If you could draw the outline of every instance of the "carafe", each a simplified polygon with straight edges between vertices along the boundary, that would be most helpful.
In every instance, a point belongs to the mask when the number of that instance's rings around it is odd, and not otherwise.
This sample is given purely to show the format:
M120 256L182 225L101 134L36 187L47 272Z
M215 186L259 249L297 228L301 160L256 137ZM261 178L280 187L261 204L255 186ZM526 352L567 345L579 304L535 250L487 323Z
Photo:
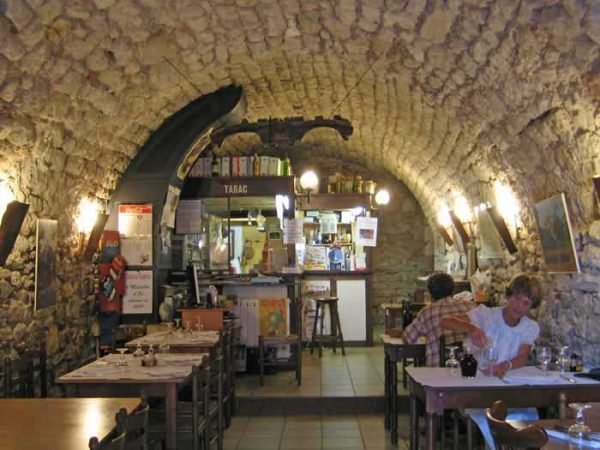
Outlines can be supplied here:
M461 373L462 377L469 379L471 379L475 377L477 373L477 369L478 363L476 359L470 351L471 350L467 349L464 354L460 361Z

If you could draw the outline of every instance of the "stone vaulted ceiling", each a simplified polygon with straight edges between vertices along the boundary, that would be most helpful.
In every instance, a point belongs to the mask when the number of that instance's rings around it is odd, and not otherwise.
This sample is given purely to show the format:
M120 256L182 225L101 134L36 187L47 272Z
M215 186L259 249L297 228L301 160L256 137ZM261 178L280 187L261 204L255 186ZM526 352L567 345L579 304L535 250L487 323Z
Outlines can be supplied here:
M509 183L526 204L541 193L581 190L591 194L590 177L600 169L598 100L600 96L600 2L592 0L409 0L0 0L0 170L8 174L38 211L69 206L88 191L108 197L131 159L160 123L197 97L232 83L242 85L248 102L248 119L341 114L354 124L355 133L347 143L329 132L316 132L306 137L307 155L323 154L356 162L376 171L386 170L406 184L430 216L450 188L466 192L472 202L479 201L480 183L495 177ZM584 222L592 209L592 197L584 194L570 205ZM64 186L59 196L50 187L59 181Z

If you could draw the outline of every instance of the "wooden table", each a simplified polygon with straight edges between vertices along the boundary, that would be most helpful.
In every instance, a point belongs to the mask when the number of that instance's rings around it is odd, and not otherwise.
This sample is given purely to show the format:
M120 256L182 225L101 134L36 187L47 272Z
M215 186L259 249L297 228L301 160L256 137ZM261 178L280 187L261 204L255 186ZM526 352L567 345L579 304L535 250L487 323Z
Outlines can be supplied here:
M569 443L567 439L557 437L557 427L561 430L565 430L574 423L574 419L568 419L564 420L556 419L551 419L547 420L528 421L514 420L508 420L509 423L517 428L522 428L532 424L539 425L547 431L549 439L546 445L544 445L543 450L569 450ZM593 432L600 432L600 405L596 405L595 410L596 408L595 414L585 414L586 418L586 424L590 427ZM586 450L589 447L583 447L582 450ZM586 412L594 411L593 410L586 410Z
M425 358L425 344L406 344L401 338L393 338L385 334L381 336L384 343L384 352L385 356L384 365L384 384L385 406L385 429L391 431L391 440L393 444L397 444L398 438L398 393L397 389L398 379L398 371L397 366L398 362L403 362L409 358L414 359L416 365L424 364Z
M120 360L122 355L112 354L69 373L58 378L56 382L60 384L72 384L77 386L78 396L105 396L109 397L139 395L143 388L149 396L165 397L166 445L168 449L175 449L177 438L177 394L179 389L190 381L193 365L200 365L204 357L209 355L202 353L185 353L173 354L157 354L158 364L154 367L142 367L140 358L134 358L132 354L123 355L129 365L122 367L116 366L116 362Z
M577 378L575 383L559 377L557 372L551 372L544 379L544 383L554 382L551 384L540 384L541 370L535 367L524 367L512 371L503 379L496 377L487 377L479 373L475 379L469 380L451 376L447 368L423 367L409 367L407 371L409 378L410 412L410 450L418 449L418 429L417 400L424 402L426 417L426 450L435 449L437 415L442 414L445 409L488 408L495 400L504 400L510 408L529 407L543 407L557 405L566 400L570 402L583 402L600 401L600 382L582 378ZM527 377L532 380L527 384L516 381L518 377Z
M134 349L140 344L146 350L151 344L157 351L160 344L168 344L171 352L183 352L187 353L202 352L209 352L218 346L220 342L220 336L218 331L197 331L187 332L177 331L171 332L165 331L150 334L136 338L126 343L125 348Z
M129 413L141 402L139 398L47 398L25 399L0 399L0 448L4 450L35 450L40 449L83 450L88 448L89 439L94 436L100 439L109 433L115 426L115 415L120 408L126 408Z

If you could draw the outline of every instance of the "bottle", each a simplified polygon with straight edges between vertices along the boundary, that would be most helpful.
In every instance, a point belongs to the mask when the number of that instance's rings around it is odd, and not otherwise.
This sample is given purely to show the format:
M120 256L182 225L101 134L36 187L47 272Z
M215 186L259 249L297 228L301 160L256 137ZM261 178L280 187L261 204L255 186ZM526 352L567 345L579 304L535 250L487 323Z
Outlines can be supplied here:
M253 157L252 158L252 175L255 176L259 176L260 174L260 157L255 153Z
M407 301L403 301L402 304L402 325L404 330L412 321L412 315L410 311L409 305Z
M282 176L290 176L291 174L290 160L288 156L286 155L284 159L282 161Z
M577 356L574 352L573 354L571 354L570 360L569 371L572 372L576 372L577 370Z
M583 370L583 358L580 356L578 356L576 360L576 372L582 372Z
M460 362L461 370L461 374L463 378L471 379L475 377L477 373L477 369L478 363L472 353L470 348L466 347L464 354Z
M214 177L219 177L220 175L220 158L215 156L214 155L212 160L211 167L211 176Z

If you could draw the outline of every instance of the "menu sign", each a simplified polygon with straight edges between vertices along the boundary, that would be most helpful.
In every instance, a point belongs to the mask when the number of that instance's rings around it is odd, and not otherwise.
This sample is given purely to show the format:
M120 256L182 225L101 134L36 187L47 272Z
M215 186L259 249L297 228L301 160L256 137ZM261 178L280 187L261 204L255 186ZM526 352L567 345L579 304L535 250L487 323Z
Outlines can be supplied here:
M152 314L153 284L153 273L150 269L146 271L126 271L125 280L125 293L122 300L122 314Z

